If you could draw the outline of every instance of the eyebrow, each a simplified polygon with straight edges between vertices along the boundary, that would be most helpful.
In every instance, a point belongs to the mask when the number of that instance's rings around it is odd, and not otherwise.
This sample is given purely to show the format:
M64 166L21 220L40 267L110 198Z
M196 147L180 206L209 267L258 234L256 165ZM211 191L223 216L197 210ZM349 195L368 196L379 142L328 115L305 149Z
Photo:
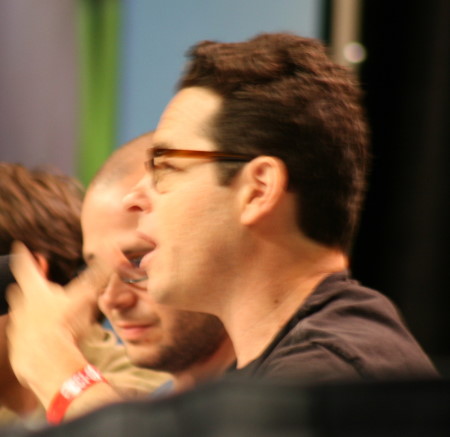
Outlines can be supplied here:
M148 148L147 151L151 150L152 149L172 149L175 147L171 147L167 142L158 142L152 144L152 147Z
M152 154L152 151L156 149L170 149L170 148L167 143L163 142L159 142L157 143L153 143L152 146L146 149L146 159L148 160Z

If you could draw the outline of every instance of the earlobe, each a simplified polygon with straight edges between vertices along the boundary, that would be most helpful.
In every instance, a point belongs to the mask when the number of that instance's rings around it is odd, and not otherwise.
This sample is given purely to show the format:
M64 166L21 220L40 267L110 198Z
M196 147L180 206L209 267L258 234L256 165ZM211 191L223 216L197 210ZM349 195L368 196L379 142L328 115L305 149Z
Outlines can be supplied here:
M288 173L285 165L280 159L270 156L260 156L249 163L245 169L242 199L241 222L245 225L252 225L265 216L273 211L287 189Z

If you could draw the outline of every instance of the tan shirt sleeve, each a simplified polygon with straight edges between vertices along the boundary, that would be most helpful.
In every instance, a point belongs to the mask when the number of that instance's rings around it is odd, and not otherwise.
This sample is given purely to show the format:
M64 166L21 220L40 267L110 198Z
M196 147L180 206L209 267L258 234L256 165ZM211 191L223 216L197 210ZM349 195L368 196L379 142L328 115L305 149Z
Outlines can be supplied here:
M134 366L130 361L123 345L118 344L116 335L111 331L104 328L100 325L96 324L88 338L83 343L80 347L82 352L88 361L99 369L112 386L123 396L128 399L145 397L171 378L169 374L155 371Z

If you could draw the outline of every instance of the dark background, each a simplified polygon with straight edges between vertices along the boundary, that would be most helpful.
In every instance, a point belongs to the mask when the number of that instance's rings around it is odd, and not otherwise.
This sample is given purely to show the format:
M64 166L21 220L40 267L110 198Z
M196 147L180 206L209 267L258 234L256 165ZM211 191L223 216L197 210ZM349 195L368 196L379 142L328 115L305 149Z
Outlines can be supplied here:
M401 309L408 325L444 375L450 376L450 269L448 251L450 247L450 212L449 203L450 141L449 136L450 112L450 0L430 0L422 2L400 2L389 0L365 0L363 4L361 41L367 49L367 60L360 65L360 79L366 94L365 101L372 132L372 147L374 158L369 190L359 233L352 256L352 269L355 277L365 284L381 291L393 299ZM330 35L330 14L326 21L326 34ZM332 2L328 6L328 14L332 13Z

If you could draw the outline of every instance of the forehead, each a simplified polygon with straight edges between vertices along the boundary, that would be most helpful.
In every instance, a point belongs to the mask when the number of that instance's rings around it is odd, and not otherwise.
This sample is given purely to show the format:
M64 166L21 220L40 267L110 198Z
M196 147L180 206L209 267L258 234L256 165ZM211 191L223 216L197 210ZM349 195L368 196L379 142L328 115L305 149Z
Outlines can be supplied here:
M92 252L96 250L97 246L102 245L105 241L116 242L128 234L135 231L138 219L135 214L127 214L123 207L122 203L123 191L120 186L115 190L111 188L104 190L95 190L87 193L85 200L83 204L81 219L83 235L83 246L84 252Z
M218 111L222 102L222 98L214 92L206 88L198 87L191 87L180 90L169 103L163 113L154 135L154 146L157 147L187 149L204 150L211 150L215 149L213 142L208 138L208 130L211 119Z
M137 165L125 175L120 175L120 178L113 177L112 179L105 178L99 183L95 183L88 188L83 202L81 216L82 227L84 233L85 229L97 226L102 227L101 222L111 223L112 226L122 221L130 215L125 210L123 204L124 198L140 180L145 174L145 168L144 164L146 147L135 157ZM104 231L109 231L110 227L108 228Z

